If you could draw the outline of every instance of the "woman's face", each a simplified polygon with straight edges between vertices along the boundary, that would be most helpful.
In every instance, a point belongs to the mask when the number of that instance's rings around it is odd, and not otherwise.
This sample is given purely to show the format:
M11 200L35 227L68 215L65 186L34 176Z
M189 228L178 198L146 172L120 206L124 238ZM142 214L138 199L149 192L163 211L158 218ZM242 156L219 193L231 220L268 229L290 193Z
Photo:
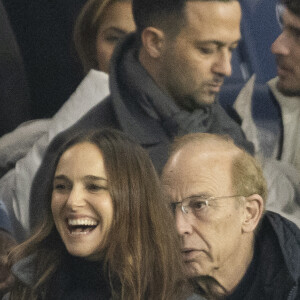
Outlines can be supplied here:
M51 206L53 216L56 227L65 245L67 250L71 255L83 257L92 260L96 260L100 258L103 247L104 238L110 230L113 218L113 203L107 187L107 180L103 157L99 149L91 143L85 142L86 143L76 144L64 152L60 159L54 176Z
M98 31L96 42L96 50L98 65L99 70L108 73L110 60L115 47L119 40L129 33L135 31L135 26L132 14L132 7L131 2L115 2L107 7L104 14L102 16L102 21Z

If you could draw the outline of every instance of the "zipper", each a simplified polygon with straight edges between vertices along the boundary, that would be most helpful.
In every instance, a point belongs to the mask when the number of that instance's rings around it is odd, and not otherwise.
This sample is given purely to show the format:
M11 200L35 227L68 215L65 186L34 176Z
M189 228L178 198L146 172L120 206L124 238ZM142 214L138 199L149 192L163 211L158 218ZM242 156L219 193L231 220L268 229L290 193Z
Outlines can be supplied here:
M287 298L287 300L292 300L295 298L292 298L293 295L297 287L297 285L294 285L292 289L291 289Z

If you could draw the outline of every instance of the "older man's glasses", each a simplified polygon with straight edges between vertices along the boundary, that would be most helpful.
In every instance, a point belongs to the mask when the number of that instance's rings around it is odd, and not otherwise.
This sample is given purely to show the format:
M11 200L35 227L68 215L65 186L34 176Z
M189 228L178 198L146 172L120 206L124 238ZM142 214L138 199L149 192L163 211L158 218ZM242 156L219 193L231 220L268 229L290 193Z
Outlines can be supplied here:
M176 214L176 209L180 206L182 213L187 217L193 217L199 219L205 218L205 217L209 216L210 208L211 207L219 207L224 206L224 203L220 203L220 200L227 199L236 198L240 198L241 201L245 200L245 196L235 195L231 196L213 197L209 197L201 195L194 195L189 197L188 197L179 202L172 202L171 204L171 208L174 215Z

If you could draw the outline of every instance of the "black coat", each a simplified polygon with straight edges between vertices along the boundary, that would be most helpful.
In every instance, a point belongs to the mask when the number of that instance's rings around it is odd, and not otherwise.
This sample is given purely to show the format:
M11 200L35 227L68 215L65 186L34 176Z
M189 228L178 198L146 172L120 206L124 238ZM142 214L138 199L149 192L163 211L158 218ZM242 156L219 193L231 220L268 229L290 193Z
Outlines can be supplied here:
M256 261L255 272L251 282L247 282L247 289L242 298L244 300L300 300L300 229L293 223L276 213L268 211L263 218L256 237L255 245Z

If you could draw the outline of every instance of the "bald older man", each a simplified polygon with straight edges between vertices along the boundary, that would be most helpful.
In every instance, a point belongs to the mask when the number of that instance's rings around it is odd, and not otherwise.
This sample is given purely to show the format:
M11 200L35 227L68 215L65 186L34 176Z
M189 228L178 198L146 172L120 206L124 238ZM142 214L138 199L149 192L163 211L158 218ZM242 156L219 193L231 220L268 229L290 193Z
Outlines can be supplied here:
M226 137L210 134L199 134L187 135L177 140L174 145L169 159L163 171L162 179L165 188L171 199L171 204L176 220L177 229L182 241L182 256L184 260L188 277L195 288L195 292L209 299L300 299L300 230L293 223L273 212L264 211L267 194L266 185L261 168L255 159L234 144L232 140Z

